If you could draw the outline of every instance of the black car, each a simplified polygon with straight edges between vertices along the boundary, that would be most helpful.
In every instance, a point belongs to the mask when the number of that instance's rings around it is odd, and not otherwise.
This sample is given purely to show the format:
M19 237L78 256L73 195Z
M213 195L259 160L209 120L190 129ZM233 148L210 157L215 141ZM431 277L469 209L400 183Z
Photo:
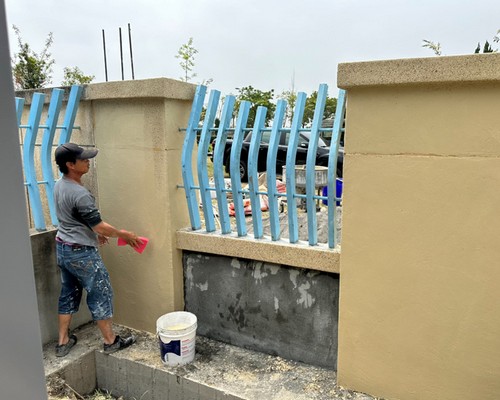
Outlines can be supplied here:
M282 132L278 149L276 161L276 171L279 176L282 171L282 167L286 165L286 161L288 146L289 132ZM243 182L248 180L248 154L250 146L250 141L252 133L250 132L245 138L242 144L240 163L240 176ZM310 132L300 132L295 165L302 165L306 164L307 154L310 137ZM265 131L262 136L258 159L258 172L266 171L267 156L271 132ZM316 155L316 165L321 166L328 166L328 160L330 147L319 137ZM230 155L232 144L232 140L227 140L225 147L223 163L227 172L230 173ZM337 176L342 178L343 160L343 148L340 147L337 162Z

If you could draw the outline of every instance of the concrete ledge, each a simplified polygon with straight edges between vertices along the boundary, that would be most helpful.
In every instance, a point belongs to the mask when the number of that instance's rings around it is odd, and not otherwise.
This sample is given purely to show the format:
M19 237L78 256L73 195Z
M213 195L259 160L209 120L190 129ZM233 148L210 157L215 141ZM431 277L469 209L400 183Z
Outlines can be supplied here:
M325 245L310 246L306 243L292 244L283 240L279 241L272 241L268 238L257 240L247 237L239 237L234 234L221 235L220 233L207 233L203 231L192 231L187 229L176 231L177 249L249 259L327 272L340 273L340 247L331 250Z
M91 84L86 86L82 96L82 100L96 100L101 99L105 100L118 99L147 98L159 98L192 101L196 89L196 85L191 84L167 78L158 78L154 79L127 81L122 81Z
M168 99L192 101L196 89L196 85L168 78L156 78L152 79L108 82L83 85L84 89L82 95L81 101L122 99L145 98L163 98ZM16 96L21 97L25 99L25 106L31 105L34 93L42 93L46 95L44 101L45 105L50 103L51 96L53 88L59 88L64 90L63 102L67 102L71 88L70 86L56 87L52 88L44 88L16 91Z
M406 59L389 60L369 62L343 63L339 64L338 69L337 81L340 88L347 89L369 86L402 85L419 85L480 82L500 82L500 70L498 66L500 62L500 54L496 53L478 54L463 56L441 57Z

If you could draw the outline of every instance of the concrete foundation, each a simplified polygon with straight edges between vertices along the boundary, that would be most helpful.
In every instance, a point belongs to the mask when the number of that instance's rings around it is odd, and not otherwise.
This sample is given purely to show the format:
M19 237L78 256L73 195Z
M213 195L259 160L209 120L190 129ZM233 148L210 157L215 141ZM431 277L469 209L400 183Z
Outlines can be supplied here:
M335 369L337 358L337 347L339 276L334 274L295 268L287 266L213 255L184 252L183 260L185 281L185 298L186 310L195 314L198 319L198 333L204 336L231 344L314 365Z

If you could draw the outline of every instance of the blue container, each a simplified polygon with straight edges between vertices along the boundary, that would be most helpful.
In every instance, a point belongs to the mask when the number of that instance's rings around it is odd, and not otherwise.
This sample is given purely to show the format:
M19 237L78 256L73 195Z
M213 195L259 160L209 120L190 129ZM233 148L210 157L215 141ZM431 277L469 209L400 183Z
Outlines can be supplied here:
M336 180L336 197L341 199L342 195L343 185L343 180L338 178ZM322 190L322 196L328 196L328 188L326 185ZM328 205L328 201L329 200L326 199L322 200L322 201L324 205ZM337 206L340 205L340 201L336 201Z

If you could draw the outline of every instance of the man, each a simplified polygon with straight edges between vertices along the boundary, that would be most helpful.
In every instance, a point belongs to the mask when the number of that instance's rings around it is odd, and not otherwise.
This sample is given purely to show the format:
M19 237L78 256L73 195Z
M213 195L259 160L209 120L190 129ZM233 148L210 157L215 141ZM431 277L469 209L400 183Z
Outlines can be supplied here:
M85 149L73 143L67 143L58 147L55 152L55 160L63 176L56 183L54 189L54 197L56 205L56 212L59 223L58 232L56 236L57 262L61 272L61 281L62 285L58 308L59 317L59 341L56 347L56 356L61 357L66 356L77 341L77 336L69 334L69 328L73 313L78 312L83 288L87 293L87 304L92 316L101 332L104 340L104 352L109 354L132 345L135 341L135 336L121 337L114 333L112 325L113 305L113 293L108 273L98 252L98 246L107 243L107 237L116 237L124 239L130 246L136 247L143 243L135 233L124 230L119 230L102 220L93 195L82 185L81 177L89 171L90 159L97 155L98 149Z

